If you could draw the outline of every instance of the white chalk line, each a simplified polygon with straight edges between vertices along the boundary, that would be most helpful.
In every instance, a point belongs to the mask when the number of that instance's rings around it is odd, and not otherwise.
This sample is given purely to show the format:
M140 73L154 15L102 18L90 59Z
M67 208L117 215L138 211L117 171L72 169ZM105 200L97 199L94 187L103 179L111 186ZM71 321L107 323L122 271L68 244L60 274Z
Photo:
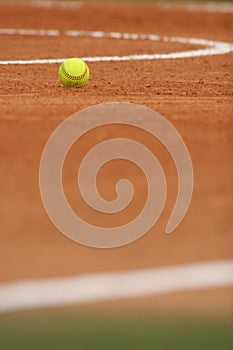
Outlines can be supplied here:
M199 290L213 288L220 288L233 286L233 260L224 260L165 267L141 269L129 271L104 273L96 273L80 275L76 276L35 280L25 280L0 284L0 313L5 313L23 310L50 307L54 307L85 304L102 301L107 301L117 299L143 297L151 295L159 295L176 292Z
M80 8L83 4L83 2L81 1L52 1L48 0L44 1L37 1L29 0L27 1L21 1L20 5L28 6L38 8L51 9L49 8L68 9L75 9ZM15 0L8 0L7 3L11 5L18 5L18 2Z
M89 31L81 31L77 30L67 31L63 33L58 30L49 30L39 29L41 30L29 29L0 28L0 35L13 35L36 36L58 37L62 35L69 37L81 37L102 38L106 38L126 40L148 40L154 42L176 42L184 44L191 44L205 46L205 48L196 50L168 53L142 54L127 55L121 56L108 56L86 57L80 57L88 62L123 61L151 60L160 59L171 59L196 57L225 54L233 51L233 44L231 43L195 38L174 37L160 36L152 34L121 33L117 32ZM1 60L0 65L12 65L16 64L20 65L37 64L51 64L63 62L66 58L50 58L52 59L44 58L46 59L22 60L24 59L16 60Z
M53 8L70 9L75 9L79 8L84 4L80 1L51 1L45 0L47 1L32 1L31 0L30 5L34 7L45 8ZM28 2L25 2L26 5L28 5Z
M159 6L161 8L176 9L176 8L180 9L184 9L188 11L196 11L201 12L199 11L218 13L233 13L233 5L230 3L225 3L217 4L213 2L209 2L202 4L192 3L192 1L186 4L182 2L177 1L176 3L172 3L168 1L163 1L154 4L155 6ZM30 1L21 1L21 4L26 5L31 7L48 9L52 8L69 9L76 9L82 7L85 3L81 1L49 1L51 0L43 1L38 0L34 1L32 0ZM14 0L8 0L8 3L14 5L18 3Z
M213 2L209 2L201 4L193 3L191 2L186 4L177 2L178 3L167 3L161 2L163 3L158 3L159 7L167 9L183 9L188 11L197 12L202 12L219 13L228 14L233 13L233 7L232 3L224 3L218 4Z

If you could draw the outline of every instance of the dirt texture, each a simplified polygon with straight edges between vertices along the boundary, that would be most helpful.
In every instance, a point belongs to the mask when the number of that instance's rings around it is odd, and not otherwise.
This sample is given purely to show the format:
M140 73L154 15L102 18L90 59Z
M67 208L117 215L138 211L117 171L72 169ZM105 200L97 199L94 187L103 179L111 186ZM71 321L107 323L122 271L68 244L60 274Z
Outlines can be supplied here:
M224 55L166 60L115 62L89 62L91 77L88 85L81 89L64 89L57 78L58 64L36 65L0 65L0 147L1 151L0 174L1 193L0 248L0 282L18 279L61 276L98 271L113 271L233 258L233 239L232 232L233 222L232 209L233 187L232 136L233 52ZM98 131L96 138L91 134L81 140L81 144L72 150L64 170L64 185L67 195L74 209L86 220L103 225L117 225L124 223L138 213L145 200L145 196L140 189L144 182L143 175L130 165L117 161L99 176L99 189L108 200L114 195L113 182L123 174L131 178L134 173L136 195L130 212L110 218L103 215L100 219L82 201L75 184L74 166L96 140L101 141L120 134L144 143L157 155L166 174L168 186L168 196L165 209L157 224L144 236L132 244L119 248L106 250L89 248L73 242L60 233L50 221L43 207L40 195L38 175L41 156L45 145L52 132L61 122L74 113L88 106L115 101L137 103L158 111L174 125L182 136L190 153L193 164L195 180L193 197L189 211L176 231L170 236L165 235L164 230L174 204L177 192L177 176L175 167L168 153L159 142L124 126L114 129L106 127ZM233 14L195 12L179 9L163 8L155 5L85 4L76 9L40 8L24 5L0 4L0 28L48 29L69 30L110 31L138 33L148 33L167 36L193 37L233 42ZM199 46L173 43L86 38L23 36L0 35L0 60L50 58L137 54L161 52L165 53L195 49ZM232 303L232 297L225 298L213 290L212 305L219 309L223 305L225 311ZM197 296L187 298L189 306L201 297L199 291Z

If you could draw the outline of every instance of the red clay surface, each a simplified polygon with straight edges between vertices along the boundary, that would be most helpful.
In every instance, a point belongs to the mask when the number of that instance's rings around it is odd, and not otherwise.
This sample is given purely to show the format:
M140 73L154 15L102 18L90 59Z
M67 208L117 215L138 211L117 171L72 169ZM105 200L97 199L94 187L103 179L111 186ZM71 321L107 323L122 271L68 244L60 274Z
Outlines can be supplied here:
M89 84L81 89L63 89L57 77L58 65L0 66L0 119L1 123L0 134L1 161L0 166L1 200L0 245L0 282L19 279L69 275L97 271L109 271L232 258L232 229L233 225L232 208L233 188L232 137L233 53L217 56L170 60L90 63L91 77ZM121 248L106 250L88 248L75 243L63 236L53 225L46 214L41 201L38 182L39 164L43 149L52 131L66 118L83 108L93 105L112 101L123 101L141 104L156 110L172 122L182 136L189 150L194 167L195 183L193 198L189 211L181 224L171 236L164 235L165 226L174 205L177 188L177 177L174 165L165 149L156 141L136 134L129 128L99 130L95 140L100 141L120 133L144 142L158 157L164 169L168 184L168 196L165 209L159 221L144 237L132 244ZM16 28L74 30L95 30L146 33L171 36L196 37L233 42L233 15L165 9L152 5L87 4L78 9L40 9L27 6L0 4L0 23L2 28ZM139 53L184 51L196 47L172 43L125 42L121 40L84 38L69 38L62 36L58 38L10 36L0 36L0 59L30 59L79 56L120 55ZM66 165L64 182L67 195L74 208L90 222L97 222L101 225L116 225L132 218L133 213L137 213L145 199L141 191L135 198L131 211L113 219L97 218L80 199L77 189L73 190L74 180L74 168L95 138L90 133L71 153ZM132 167L120 162L99 177L99 188L108 199L113 197L113 175L128 174L130 179L135 172L136 193L143 183L142 174L132 171ZM212 305L222 303L228 308L233 298L224 298L220 292Z

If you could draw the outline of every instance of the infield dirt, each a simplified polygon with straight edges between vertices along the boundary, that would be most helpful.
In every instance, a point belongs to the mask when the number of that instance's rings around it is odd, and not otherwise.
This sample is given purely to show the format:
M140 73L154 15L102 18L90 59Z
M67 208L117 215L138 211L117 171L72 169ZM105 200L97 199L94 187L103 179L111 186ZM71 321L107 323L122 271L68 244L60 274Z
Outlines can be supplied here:
M0 119L1 123L0 134L1 159L0 168L1 197L0 250L1 282L19 279L69 275L97 271L110 271L202 261L232 258L232 230L233 224L232 209L233 187L232 137L233 54L169 60L114 62L90 62L91 77L87 86L81 89L64 89L57 78L58 64L36 65L12 65L0 66L0 100L1 104ZM170 157L160 144L151 138L126 127L119 127L117 131L121 136L126 135L146 144L158 157L165 171L168 184L168 196L165 209L158 223L141 239L132 244L118 249L98 250L79 245L64 237L49 221L41 202L38 181L39 164L43 149L52 131L66 118L83 108L96 104L115 101L131 102L144 105L157 111L167 118L177 129L182 136L189 150L193 164L195 180L193 198L189 211L178 229L169 237L164 234L164 229L175 201L177 188L177 177L174 165ZM194 37L232 42L233 14L194 12L151 5L84 4L76 9L38 8L25 5L0 4L0 22L2 28L78 30L92 30L146 33L171 36ZM195 49L199 46L157 42L152 44L148 41L132 41L86 38L48 37L4 36L0 35L0 60L120 55L136 53L173 52ZM109 225L125 222L139 210L145 199L141 189L144 177L132 166L119 161L100 174L98 184L107 199L114 194L113 183L121 174L134 175L136 199L129 211L113 219L105 215L95 219L95 213L85 205L75 184L76 169L86 151L97 141L102 141L115 135L117 129L105 126L95 136L90 132L71 150L64 174L66 194L76 211L89 221ZM216 310L229 310L232 305L232 297L223 297L232 291L221 289L213 292L209 301ZM200 297L194 293L187 297L190 303L205 310L206 303L194 303Z

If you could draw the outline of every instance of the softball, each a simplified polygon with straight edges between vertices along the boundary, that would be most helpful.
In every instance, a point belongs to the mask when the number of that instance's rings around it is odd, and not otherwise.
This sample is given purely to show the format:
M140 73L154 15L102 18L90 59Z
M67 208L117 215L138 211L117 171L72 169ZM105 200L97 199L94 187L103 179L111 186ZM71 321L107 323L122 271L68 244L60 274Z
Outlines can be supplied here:
M79 87L78 88L82 87L86 85L89 79L90 73L88 65L81 59L77 58L71 58L66 60L60 65L58 73L59 78L64 87L68 88L70 87L75 88Z

